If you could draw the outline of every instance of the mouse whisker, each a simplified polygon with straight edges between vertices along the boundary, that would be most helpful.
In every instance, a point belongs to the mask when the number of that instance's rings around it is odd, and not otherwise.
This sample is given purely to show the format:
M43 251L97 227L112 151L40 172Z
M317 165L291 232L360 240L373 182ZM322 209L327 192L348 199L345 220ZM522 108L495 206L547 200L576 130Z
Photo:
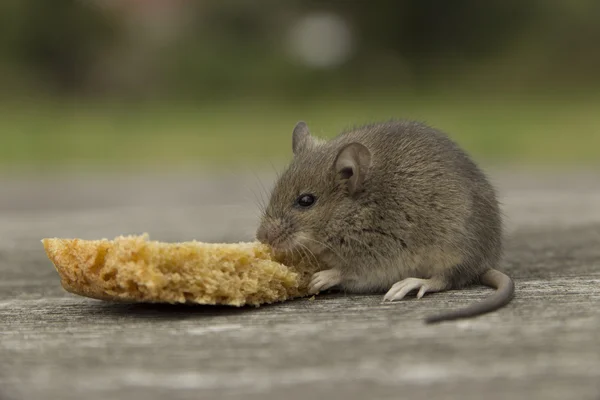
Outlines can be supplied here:
M266 208L267 200L270 196L269 190L267 190L266 186L265 186L260 178L256 173L256 172L252 171L253 174L258 182L259 185L262 190L260 191L261 197L262 203L261 201L262 208Z
M323 242L303 235L303 239L312 241L325 247L331 251L345 263L347 263L346 259L342 256L335 250L329 245Z
M246 196L244 196L244 198L252 202L257 207L260 212L260 213L264 213L266 208L264 202L259 197L253 188L249 187L248 188L249 190L252 194L253 198L251 199Z
M281 176L281 174L280 172L275 166L271 160L269 160L269 163L274 172L276 176L276 179L279 180Z
M306 250L307 253L311 256L315 263L315 265L319 265L319 261L318 258L307 246L303 245L303 246Z
M305 245L299 242L296 243L300 246L301 246L301 248L307 257L308 259L309 257L310 260L311 256L315 263L315 265L319 265L318 259L314 253Z
M310 258L306 252L303 248L299 247L298 250L300 254L301 252L301 256L300 260L302 260L307 258L311 259Z
M301 253L299 248L292 248L292 256L293 258L293 253L295 249L298 253L299 259L297 260L302 260L303 256L302 253Z

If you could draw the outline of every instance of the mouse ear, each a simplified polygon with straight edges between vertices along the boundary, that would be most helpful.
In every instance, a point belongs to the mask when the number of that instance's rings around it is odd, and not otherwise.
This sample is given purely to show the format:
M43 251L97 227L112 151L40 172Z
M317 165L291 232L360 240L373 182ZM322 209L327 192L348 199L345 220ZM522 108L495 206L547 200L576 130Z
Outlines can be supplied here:
M311 144L312 140L307 124L303 121L299 121L296 125L293 131L292 145L293 153L297 154L302 151Z
M339 152L335 160L334 166L340 180L345 181L347 185L350 194L353 194L361 190L370 168L371 162L371 152L363 145L359 143L350 143L342 148Z

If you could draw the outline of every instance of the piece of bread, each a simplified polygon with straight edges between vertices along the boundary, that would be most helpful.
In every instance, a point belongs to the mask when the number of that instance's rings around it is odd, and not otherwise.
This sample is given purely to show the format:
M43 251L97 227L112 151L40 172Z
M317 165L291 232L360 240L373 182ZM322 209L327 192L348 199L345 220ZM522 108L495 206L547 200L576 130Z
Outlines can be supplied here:
M276 258L269 247L257 242L230 244L218 244L197 242L169 243L150 241L148 235L119 237L113 240L47 239L42 240L46 253L60 275L62 286L71 293L104 300L164 303L220 304L238 306L272 303L306 295L308 280L317 267L303 260L286 260L294 263L294 267L289 267Z

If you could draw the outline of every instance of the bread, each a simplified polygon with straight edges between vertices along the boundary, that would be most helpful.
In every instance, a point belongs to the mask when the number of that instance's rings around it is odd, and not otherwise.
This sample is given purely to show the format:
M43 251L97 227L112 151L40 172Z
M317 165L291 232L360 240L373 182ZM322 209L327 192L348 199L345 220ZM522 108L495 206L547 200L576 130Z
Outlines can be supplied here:
M217 244L197 242L169 243L150 241L148 235L118 237L113 240L46 239L42 241L47 254L59 273L63 288L72 293L97 299L136 302L216 304L238 306L272 303L306 295L308 280L317 267L303 260L285 260L294 263L295 267L289 267L282 263L283 259L275 257L269 247L257 242L230 244Z

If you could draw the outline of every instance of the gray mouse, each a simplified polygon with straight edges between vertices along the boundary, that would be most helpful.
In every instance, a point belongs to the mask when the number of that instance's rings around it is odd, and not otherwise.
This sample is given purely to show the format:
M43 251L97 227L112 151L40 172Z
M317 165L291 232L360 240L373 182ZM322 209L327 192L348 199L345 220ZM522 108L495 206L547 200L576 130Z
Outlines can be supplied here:
M497 290L490 297L465 308L431 316L425 320L429 323L472 317L498 309L509 303L514 295L514 284L511 278L496 269L502 254L502 221L495 191L484 174L466 153L445 134L420 122L393 120L387 122L365 125L342 133L328 141L312 136L305 122L298 122L292 133L293 160L276 181L256 234L258 240L271 246L277 251L302 253L315 258L328 268L313 274L308 290L312 294L335 287L350 293L370 293L385 292L384 301L402 300L409 292L417 291L417 299L428 293L462 288L477 282Z

